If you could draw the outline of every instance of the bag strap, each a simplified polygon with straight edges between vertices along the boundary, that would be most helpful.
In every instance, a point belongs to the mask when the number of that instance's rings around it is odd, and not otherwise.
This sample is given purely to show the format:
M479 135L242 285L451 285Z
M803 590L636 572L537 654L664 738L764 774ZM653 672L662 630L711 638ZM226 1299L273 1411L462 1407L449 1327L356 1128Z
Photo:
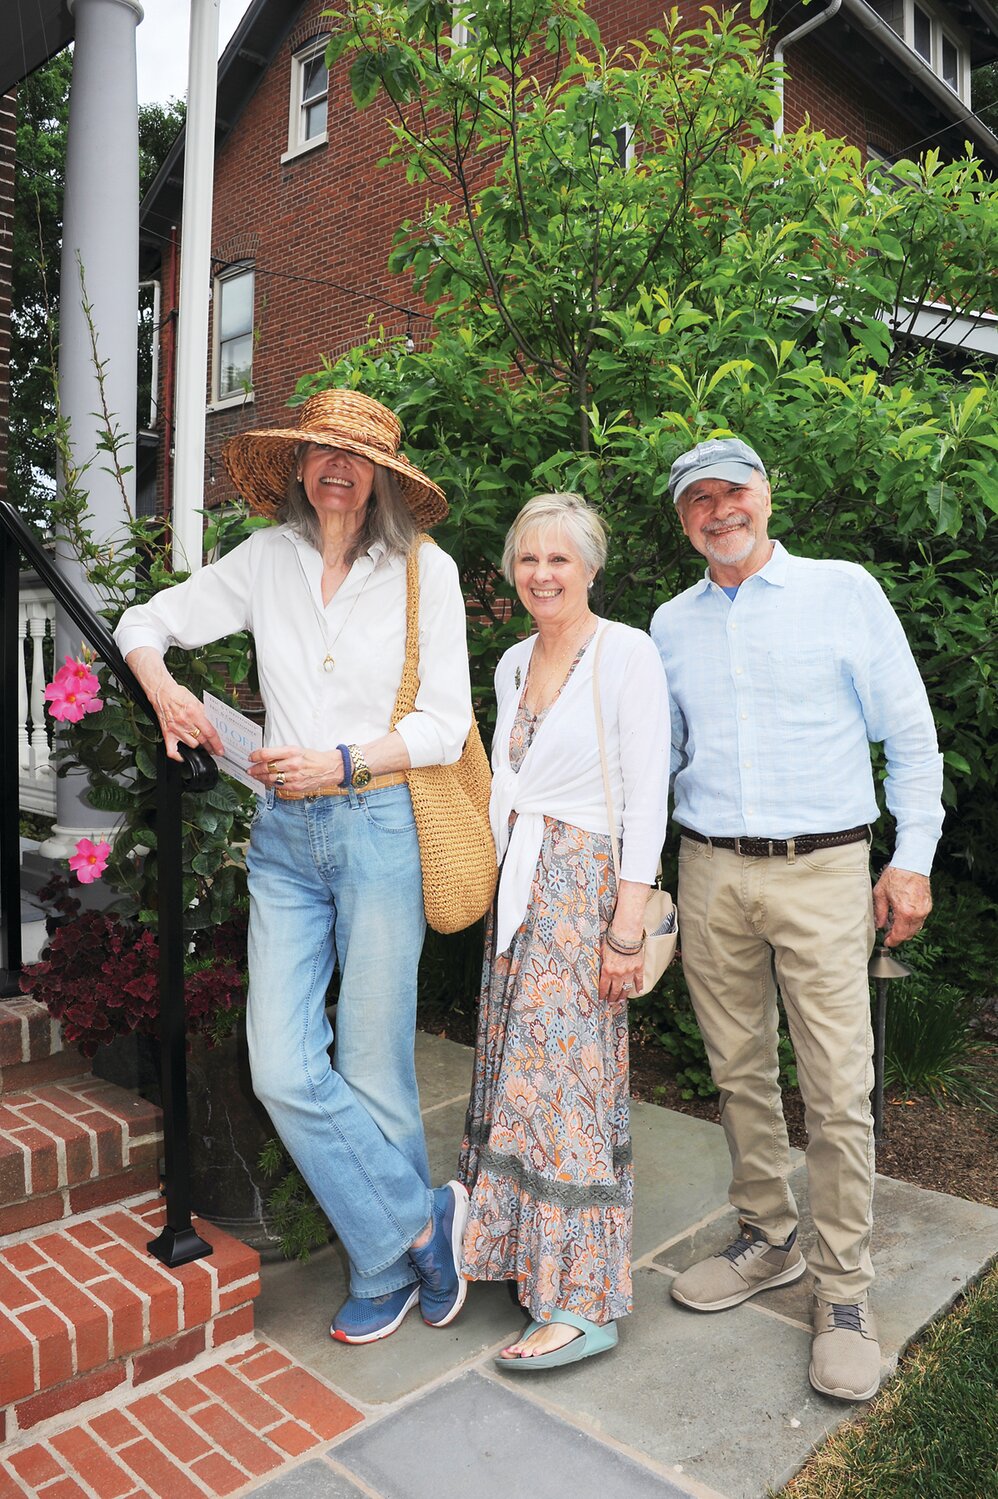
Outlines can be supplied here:
M593 696L595 721L600 758L614 870L618 887L620 883L620 862L617 844L615 815L606 752L599 681L599 666L604 638L609 626L605 625L600 631L595 646L593 660Z
M423 544L435 544L429 535L420 532L414 540L406 559L406 625L405 654L402 673L391 718L392 730L401 719L414 710L419 684L419 605L420 599L419 554Z

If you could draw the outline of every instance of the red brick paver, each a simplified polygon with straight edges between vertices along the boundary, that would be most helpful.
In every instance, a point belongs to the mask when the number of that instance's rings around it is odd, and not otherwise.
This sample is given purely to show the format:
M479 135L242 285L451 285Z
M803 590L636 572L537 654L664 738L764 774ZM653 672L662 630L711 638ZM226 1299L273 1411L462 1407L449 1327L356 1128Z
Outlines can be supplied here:
M151 1394L124 1400L121 1410L106 1411L0 1457L0 1499L74 1499L78 1492L106 1499L200 1499L231 1494L337 1436L362 1420L362 1415L314 1375L265 1343L259 1341L195 1373L188 1372Z

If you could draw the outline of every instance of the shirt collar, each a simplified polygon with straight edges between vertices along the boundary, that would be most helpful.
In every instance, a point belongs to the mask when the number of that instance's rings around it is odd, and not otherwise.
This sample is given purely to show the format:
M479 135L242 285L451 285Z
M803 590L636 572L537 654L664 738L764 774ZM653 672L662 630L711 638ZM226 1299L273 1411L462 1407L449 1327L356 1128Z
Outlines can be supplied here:
M285 524L282 528L285 535L303 558L318 558L321 565L321 555L310 541L298 533L289 525ZM387 549L383 541L375 540L363 555L371 560L372 568L377 566L387 554Z
M789 559L789 554L779 540L774 540L772 555L760 570L749 576L753 578L758 577L769 585L779 587L785 586ZM708 566L705 570L703 579L698 588L699 594L709 593L713 587Z

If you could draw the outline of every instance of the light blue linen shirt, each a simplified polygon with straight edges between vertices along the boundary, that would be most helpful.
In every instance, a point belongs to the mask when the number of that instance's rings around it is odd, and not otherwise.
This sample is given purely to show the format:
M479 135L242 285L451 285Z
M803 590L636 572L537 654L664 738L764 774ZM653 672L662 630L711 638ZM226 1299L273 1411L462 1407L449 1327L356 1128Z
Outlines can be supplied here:
M659 607L650 628L666 669L670 697L675 821L709 836L754 836L785 839L803 834L844 830L879 818L868 742L883 742L887 763L886 800L897 826L894 866L928 876L942 824L942 762L928 700L902 626L878 583L859 565L842 561L798 558L776 541L770 561L742 583L733 601L709 577Z

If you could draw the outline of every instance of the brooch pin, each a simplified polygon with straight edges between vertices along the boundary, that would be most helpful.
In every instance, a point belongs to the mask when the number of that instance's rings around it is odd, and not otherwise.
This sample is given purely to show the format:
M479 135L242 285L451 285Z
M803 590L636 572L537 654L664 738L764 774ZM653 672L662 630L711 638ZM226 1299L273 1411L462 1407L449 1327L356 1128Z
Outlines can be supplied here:
M521 684L521 671L520 667L516 667L514 675L514 680L516 689L519 689Z

